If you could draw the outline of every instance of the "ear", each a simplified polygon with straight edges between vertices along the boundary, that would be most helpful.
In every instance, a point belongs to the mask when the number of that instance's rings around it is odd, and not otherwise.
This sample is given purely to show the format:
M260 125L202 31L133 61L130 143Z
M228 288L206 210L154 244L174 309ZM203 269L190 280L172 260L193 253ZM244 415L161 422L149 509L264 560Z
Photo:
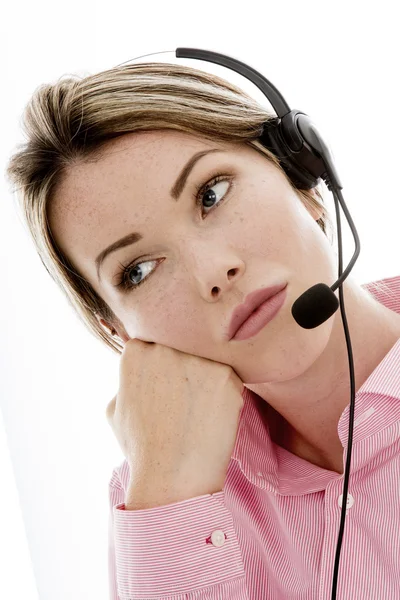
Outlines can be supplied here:
M95 316L100 325L111 335L113 335L112 332L115 331L115 328L114 328L108 323L103 319L100 317L98 313L95 313Z
M109 323L100 317L98 313L94 313L96 318L99 323L106 331L110 335L114 337L118 337L120 341L124 344L130 339L122 325L118 329L118 326L114 327Z

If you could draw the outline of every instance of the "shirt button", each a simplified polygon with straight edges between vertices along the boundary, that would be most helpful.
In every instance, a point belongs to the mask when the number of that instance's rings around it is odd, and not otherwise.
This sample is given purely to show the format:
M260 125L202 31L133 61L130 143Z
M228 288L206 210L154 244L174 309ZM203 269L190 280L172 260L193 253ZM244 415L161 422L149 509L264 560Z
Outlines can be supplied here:
M225 542L225 535L222 530L216 530L212 533L211 537L211 541L214 546L219 547L223 546Z
M354 503L354 499L353 497L349 492L347 495L347 501L346 510L352 507ZM344 494L341 494L338 499L338 504L340 508L342 507L343 495Z

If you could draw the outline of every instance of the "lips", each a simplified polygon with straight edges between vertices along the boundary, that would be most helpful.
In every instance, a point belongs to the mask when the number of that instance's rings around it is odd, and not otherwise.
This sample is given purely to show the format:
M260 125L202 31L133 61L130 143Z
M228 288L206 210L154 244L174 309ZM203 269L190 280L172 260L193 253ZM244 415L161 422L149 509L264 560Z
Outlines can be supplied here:
M262 288L251 293L247 296L244 303L236 307L232 314L228 331L228 340L230 340L236 333L239 328L254 311L264 302L281 291L286 287L287 282L279 284L266 288Z

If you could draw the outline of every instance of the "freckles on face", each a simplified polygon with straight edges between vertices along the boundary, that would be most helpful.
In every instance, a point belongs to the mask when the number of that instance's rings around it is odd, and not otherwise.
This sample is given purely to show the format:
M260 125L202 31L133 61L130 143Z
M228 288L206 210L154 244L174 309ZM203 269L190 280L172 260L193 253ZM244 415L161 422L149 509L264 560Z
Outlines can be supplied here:
M254 181L258 174L249 168L250 173L238 185L235 192L234 210L227 203L225 212L221 210L216 233L200 239L198 231L180 238L181 253L162 265L164 271L159 275L163 286L154 285L144 286L140 298L140 327L134 330L129 328L136 295L128 296L124 308L124 320L132 336L164 344L192 354L224 362L229 355L225 335L234 308L244 301L244 297L253 290L270 285L288 277L287 247L282 248L282 235L288 236L289 223L284 217L288 207L282 199L281 207L273 207L275 194L271 193L272 180L265 181L257 186ZM229 279L227 275L230 269L237 270L236 278ZM213 287L219 288L219 297L211 294Z
M153 340L188 353L197 354L201 345L201 341L204 337L204 307L201 311L201 304L188 301L188 295L184 290L180 291L171 283L171 288L166 290L164 299L158 296L141 311L141 331L150 332ZM202 351L207 354L211 340L209 338Z

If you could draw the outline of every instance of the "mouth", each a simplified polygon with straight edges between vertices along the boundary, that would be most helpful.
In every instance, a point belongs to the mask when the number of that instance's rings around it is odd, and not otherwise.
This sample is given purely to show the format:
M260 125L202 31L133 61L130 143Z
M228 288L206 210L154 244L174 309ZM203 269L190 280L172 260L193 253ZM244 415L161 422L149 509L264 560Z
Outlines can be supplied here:
M247 296L244 304L240 305L234 310L230 323L228 335L228 339L241 340L247 339L255 335L267 324L274 318L284 304L287 294L287 282L266 288L262 288L253 292Z

